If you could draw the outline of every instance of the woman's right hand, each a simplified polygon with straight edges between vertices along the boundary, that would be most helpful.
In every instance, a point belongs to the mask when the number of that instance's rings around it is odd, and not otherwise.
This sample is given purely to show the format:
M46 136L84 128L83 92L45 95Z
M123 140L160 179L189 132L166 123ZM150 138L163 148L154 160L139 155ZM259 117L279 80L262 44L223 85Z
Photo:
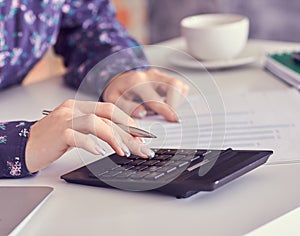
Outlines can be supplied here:
M67 100L54 110L48 115L31 126L29 138L27 143L25 156L27 169L32 173L44 168L59 158L69 149L75 147L81 148L91 153L98 155L104 155L105 151L98 143L89 136L89 133L108 143L118 155L124 156L128 156L132 153L146 158L155 154L146 145L142 143L140 139L132 136L116 125L118 123L132 126L136 126L134 120L114 105L110 103L91 102L83 101Z

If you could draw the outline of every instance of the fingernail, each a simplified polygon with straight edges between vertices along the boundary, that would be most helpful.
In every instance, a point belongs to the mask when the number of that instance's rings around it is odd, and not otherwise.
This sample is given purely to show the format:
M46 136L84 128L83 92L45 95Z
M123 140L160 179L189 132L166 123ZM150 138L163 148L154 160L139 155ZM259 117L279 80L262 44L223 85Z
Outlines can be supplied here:
M100 154L98 155L102 154L100 155L105 155L106 153L106 151L102 148L100 146L96 145L95 147L96 153Z
M131 154L130 150L129 149L124 143L119 135L116 134L115 137L116 140L120 150L123 152L124 152L125 156L129 157Z
M181 121L175 112L174 111L173 116L176 122L180 123Z
M126 157L130 157L131 153L128 147L123 143L122 145L121 143L121 148L124 153L125 153Z
M155 154L154 151L149 148L145 145L144 144L141 148L141 152L149 157L154 157Z
M138 116L141 118L143 118L147 115L147 111L146 110L142 110L138 112Z

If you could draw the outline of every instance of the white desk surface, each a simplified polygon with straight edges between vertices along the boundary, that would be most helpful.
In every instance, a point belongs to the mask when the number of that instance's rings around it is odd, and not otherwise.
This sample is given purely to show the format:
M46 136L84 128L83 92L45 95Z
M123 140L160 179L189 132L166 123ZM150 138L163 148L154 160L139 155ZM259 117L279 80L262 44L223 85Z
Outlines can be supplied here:
M300 207L299 207L289 212L278 218L268 223L249 233L248 236L256 236L275 235L284 235L295 236L300 234L299 220L300 218Z
M199 193L187 199L179 199L154 193L130 192L71 184L67 183L60 179L60 175L83 165L75 150L73 150L34 177L19 179L0 180L0 185L46 185L54 187L54 191L48 200L21 231L20 235L163 235L239 235L246 234L284 214L300 206L300 190L299 186L300 172L300 164L265 165L213 192L205 193ZM62 80L58 78L22 87L19 86L0 92L0 120L23 119L27 120L40 118L42 109L49 109L53 108L67 98L74 98L75 91L64 86ZM214 77L222 92L234 91L240 93L258 89L292 89L275 79L257 64L230 70L224 70L212 72ZM295 47L300 45L281 42L253 41L269 50L279 47ZM179 39L165 42L165 45L177 47L183 42ZM196 71L190 71L191 75L200 73Z

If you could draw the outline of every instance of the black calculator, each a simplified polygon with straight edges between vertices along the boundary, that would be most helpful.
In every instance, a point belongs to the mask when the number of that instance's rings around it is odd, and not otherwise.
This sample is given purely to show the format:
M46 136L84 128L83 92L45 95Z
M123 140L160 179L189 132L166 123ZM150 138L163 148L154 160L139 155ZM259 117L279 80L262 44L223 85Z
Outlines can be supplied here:
M128 157L124 157L114 154L98 160L61 176L61 178L68 182L93 186L113 188L129 191L156 191L179 198L186 198L200 191L212 191L265 163L273 152L269 150L235 150L231 149L221 150L189 149L173 149L164 148L162 149L152 149L155 153L154 157L145 159L135 155Z

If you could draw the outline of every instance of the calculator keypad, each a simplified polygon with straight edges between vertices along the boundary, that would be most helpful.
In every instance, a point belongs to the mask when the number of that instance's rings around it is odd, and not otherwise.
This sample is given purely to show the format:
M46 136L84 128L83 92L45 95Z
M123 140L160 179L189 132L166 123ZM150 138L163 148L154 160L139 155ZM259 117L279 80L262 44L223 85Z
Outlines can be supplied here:
M206 155L208 155L210 151L203 150L177 149L152 149L155 153L154 157L150 159L146 159L135 155L131 155L130 157L122 157L117 155L113 155L109 157L114 164L115 162L115 166L106 168L102 166L100 171L93 169L93 173L90 174L91 177L99 178L104 180L107 179L113 180L114 179L118 180L123 179L145 181L170 180L170 178L174 178L179 175L183 172L188 170L187 168L191 165L193 166L198 163L201 163Z

